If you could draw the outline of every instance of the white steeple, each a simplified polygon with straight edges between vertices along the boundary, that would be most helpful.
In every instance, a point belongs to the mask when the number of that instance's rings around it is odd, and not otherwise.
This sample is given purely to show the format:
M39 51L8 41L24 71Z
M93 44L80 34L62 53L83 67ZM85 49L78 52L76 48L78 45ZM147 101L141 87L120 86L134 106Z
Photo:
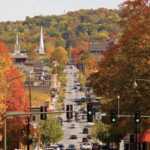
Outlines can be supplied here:
M18 45L18 33L16 36L16 45Z
M41 28L41 32L40 37L40 41L39 54L44 54L44 45L43 38L42 25Z

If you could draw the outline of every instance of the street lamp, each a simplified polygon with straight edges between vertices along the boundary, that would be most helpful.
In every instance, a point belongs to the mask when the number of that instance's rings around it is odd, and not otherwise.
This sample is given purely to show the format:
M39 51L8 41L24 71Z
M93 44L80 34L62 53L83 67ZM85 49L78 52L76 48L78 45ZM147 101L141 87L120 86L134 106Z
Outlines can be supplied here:
M118 119L120 116L119 117L120 111L119 113L120 110L119 106L120 106L119 102L120 96L118 94Z

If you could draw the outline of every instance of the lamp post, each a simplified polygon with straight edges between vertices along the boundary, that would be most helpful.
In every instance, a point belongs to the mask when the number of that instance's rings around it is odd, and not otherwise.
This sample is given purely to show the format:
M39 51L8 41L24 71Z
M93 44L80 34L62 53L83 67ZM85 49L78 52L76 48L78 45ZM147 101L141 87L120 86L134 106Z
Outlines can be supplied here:
M119 102L120 96L118 94L118 119L120 116L119 117L120 113L120 109L119 106L120 106Z

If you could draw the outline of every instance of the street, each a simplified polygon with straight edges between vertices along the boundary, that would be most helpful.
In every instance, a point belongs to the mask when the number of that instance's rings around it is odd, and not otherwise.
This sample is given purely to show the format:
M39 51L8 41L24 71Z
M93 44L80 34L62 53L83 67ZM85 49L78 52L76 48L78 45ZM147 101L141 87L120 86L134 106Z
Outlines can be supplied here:
M64 120L62 128L65 130L64 133L64 138L63 140L58 143L60 143L64 144L65 148L69 148L68 147L69 144L73 144L76 145L76 148L80 148L79 147L82 142L82 138L87 136L89 134L83 134L83 129L84 127L88 127L87 121L86 119L82 120L82 117L80 117L81 119L77 122L75 121L75 117L72 118L73 121L71 122L67 122L66 116L65 112L62 116L63 120ZM84 93L79 91L78 89L74 89L74 85L78 84L73 82L79 78L70 73L71 72L77 72L77 68L75 67L72 68L74 69L66 69L66 71L69 71L69 74L67 74L68 81L66 89L67 93L66 94L66 100L65 105L69 104L73 105L73 110L80 109L81 105L78 105L75 101L74 103L74 99L82 99L80 98L85 97ZM70 135L77 135L77 139L70 139ZM71 124L75 124L76 126L76 128L71 128ZM74 91L71 93L67 92L72 89ZM91 142L91 140L88 141ZM74 117L74 114L73 115Z

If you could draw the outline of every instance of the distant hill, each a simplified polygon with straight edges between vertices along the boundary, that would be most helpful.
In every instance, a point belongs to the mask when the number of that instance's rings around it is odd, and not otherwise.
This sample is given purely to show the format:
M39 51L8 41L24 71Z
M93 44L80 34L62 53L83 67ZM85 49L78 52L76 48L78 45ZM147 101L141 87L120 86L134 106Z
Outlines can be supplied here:
M121 11L116 9L114 10L111 9L109 10L105 8L99 8L95 10L91 9L85 9L87 10L82 9L78 11L73 11L63 15L57 16L53 15L49 16L36 16L33 18L31 18L27 16L25 21L21 21L11 22L10 21L4 22L0 22L0 40L4 41L5 44L9 47L10 51L13 51L13 46L15 42L15 37L18 32L19 38L19 43L21 46L21 50L26 49L30 49L36 48L33 46L39 44L40 26L43 26L44 40L45 46L49 44L57 46L61 46L67 48L71 46L76 47L76 43L79 43L76 41L93 42L99 42L104 40L108 38L119 38L121 35L121 29L118 23L117 23L122 15Z

